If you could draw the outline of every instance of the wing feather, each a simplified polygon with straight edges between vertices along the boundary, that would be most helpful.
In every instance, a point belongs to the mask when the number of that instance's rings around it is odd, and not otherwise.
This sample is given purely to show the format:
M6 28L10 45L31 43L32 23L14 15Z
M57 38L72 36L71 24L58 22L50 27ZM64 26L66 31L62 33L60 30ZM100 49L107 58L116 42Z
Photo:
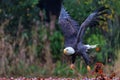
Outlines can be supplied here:
M81 25L77 35L77 42L76 40L77 44L79 41L83 41L83 37L85 33L86 28L89 27L99 25L100 20L101 21L104 21L103 17L104 19L103 15L106 14L108 14L107 9L109 8L101 7L100 8L96 10L87 17L86 19ZM101 18L101 16L102 16L102 17Z
M65 46L72 46L73 44L76 39L77 34L79 29L79 25L75 20L71 19L71 18L67 12L67 10L66 12L63 6L61 9L61 10L58 23L60 24L60 27L64 35L65 39Z

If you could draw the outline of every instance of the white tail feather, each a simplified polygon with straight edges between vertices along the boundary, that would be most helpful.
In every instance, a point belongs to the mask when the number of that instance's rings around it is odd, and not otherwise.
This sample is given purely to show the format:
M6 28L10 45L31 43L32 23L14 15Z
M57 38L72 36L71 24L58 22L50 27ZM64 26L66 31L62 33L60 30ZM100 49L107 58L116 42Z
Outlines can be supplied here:
M96 48L98 44L94 45L83 45L87 47L87 49L91 49Z

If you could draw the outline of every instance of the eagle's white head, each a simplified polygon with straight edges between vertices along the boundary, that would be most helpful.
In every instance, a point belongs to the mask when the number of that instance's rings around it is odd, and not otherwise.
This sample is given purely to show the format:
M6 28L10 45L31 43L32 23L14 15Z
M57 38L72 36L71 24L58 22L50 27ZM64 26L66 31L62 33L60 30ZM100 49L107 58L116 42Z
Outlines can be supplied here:
M69 55L71 55L75 53L75 50L71 47L66 47L64 50L64 54Z

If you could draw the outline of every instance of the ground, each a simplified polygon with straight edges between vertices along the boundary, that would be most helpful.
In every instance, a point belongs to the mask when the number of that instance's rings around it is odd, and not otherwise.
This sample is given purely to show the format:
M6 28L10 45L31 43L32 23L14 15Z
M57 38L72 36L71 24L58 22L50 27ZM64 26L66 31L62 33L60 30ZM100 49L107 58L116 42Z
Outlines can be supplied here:
M2 77L4 78L0 78L0 80L120 80L120 78L119 77L115 77L112 79L106 79L108 78L104 79L100 79L100 77L98 78L86 78L88 77L80 78L75 78L77 79L73 78L52 78L54 77L44 78L36 77L32 78L20 77L16 78L12 77L8 78Z

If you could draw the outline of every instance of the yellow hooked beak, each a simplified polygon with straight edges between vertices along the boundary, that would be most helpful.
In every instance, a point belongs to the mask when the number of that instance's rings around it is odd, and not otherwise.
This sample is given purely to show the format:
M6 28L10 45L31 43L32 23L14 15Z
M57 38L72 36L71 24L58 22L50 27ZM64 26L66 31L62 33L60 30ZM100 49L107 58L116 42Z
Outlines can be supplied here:
M64 52L65 55L67 52L67 50L65 48L63 52Z

